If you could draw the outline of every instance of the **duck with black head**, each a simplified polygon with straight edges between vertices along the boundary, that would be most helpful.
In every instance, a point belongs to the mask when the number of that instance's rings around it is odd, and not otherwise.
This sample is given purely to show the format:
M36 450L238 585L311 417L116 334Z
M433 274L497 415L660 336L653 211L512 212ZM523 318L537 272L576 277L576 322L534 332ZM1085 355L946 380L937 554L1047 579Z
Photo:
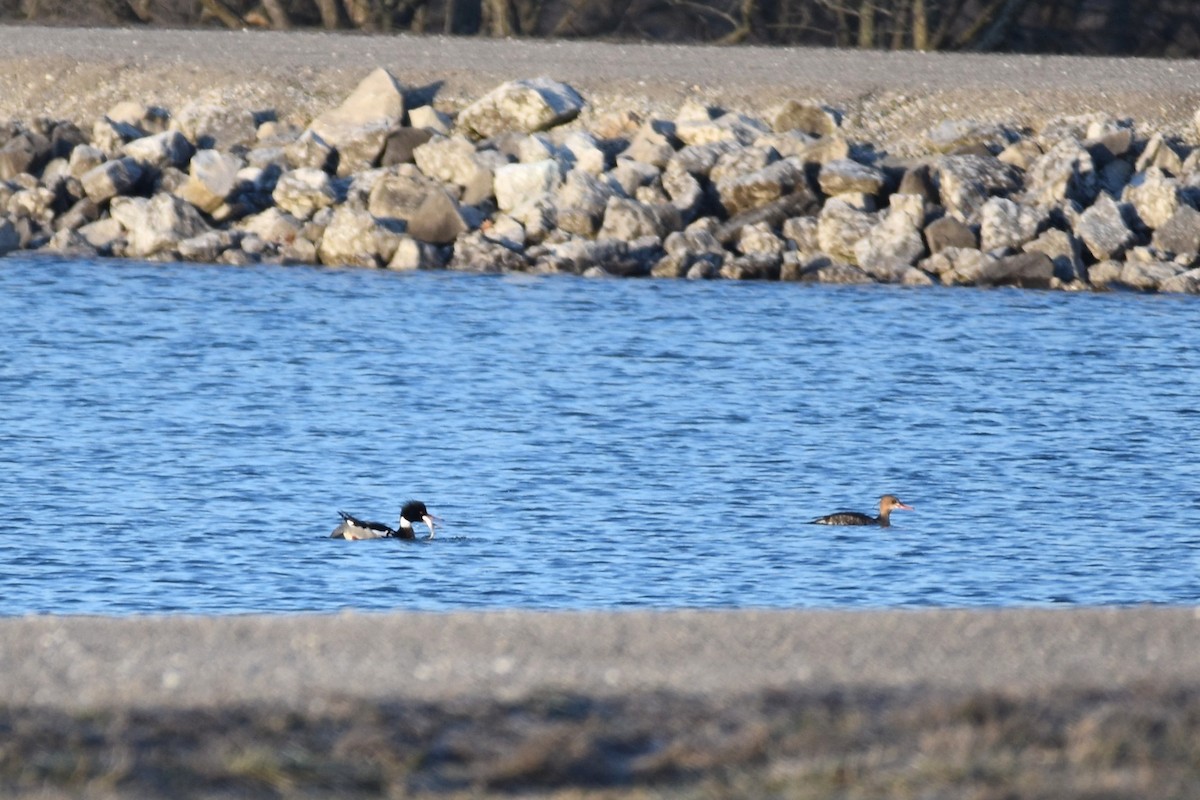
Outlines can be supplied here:
M342 511L338 512L342 520L329 538L352 540L387 538L396 538L410 540L417 538L412 523L423 522L429 529L428 539L433 539L435 534L435 519L422 501L409 501L402 507L398 527L394 529L382 523L363 520Z

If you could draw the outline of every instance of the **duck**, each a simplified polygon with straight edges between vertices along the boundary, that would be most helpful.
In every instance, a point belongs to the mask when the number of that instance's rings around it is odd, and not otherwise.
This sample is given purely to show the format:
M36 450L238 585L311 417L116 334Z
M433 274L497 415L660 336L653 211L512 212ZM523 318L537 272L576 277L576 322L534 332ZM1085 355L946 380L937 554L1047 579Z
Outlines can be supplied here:
M394 529L382 523L363 520L343 511L337 512L342 520L332 533L330 538L352 540L387 538L396 538L410 540L416 539L413 522L423 522L429 529L428 539L433 539L435 535L435 519L422 501L408 501L402 508L397 528Z
M890 512L895 509L914 510L912 506L905 504L896 495L886 494L879 499L879 517L874 517L859 512L845 511L839 512L820 517L811 521L811 524L838 525L855 525L859 526L874 525L881 527L890 527Z

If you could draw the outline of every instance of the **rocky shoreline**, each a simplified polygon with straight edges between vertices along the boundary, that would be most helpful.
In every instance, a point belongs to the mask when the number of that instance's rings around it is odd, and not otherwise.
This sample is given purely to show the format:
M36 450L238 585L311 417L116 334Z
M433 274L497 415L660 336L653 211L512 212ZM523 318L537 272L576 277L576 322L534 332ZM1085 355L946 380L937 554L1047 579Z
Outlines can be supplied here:
M1054 118L1034 131L1016 121L934 120L922 131L884 141L862 141L846 130L844 110L830 104L786 99L755 115L689 100L668 113L616 109L600 114L572 86L545 78L507 81L450 114L431 105L429 93L407 87L381 67L366 76L341 104L300 123L275 111L198 99L171 110L127 99L92 120L30 119L0 125L0 251L244 264L264 262L381 268L580 274L590 276L751 279L850 284L873 283L1200 292L1200 129L1144 131L1133 121L1100 113Z

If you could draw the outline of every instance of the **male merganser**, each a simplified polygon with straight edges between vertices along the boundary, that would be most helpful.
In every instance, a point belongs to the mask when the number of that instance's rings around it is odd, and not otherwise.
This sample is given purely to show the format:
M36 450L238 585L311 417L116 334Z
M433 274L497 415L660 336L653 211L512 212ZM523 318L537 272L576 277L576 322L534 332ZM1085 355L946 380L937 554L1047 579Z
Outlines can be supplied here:
M435 532L434 524L435 519L428 511L424 503L417 501L410 501L402 507L397 530L381 523L361 520L345 512L338 511L342 521L333 532L330 538L353 540L385 538L416 539L412 523L419 521L424 523L429 529L428 539L434 538Z
M877 525L881 527L890 527L890 513L894 509L914 510L911 506L904 503L894 495L888 494L880 497L879 508L879 517L872 517L862 513L845 511L832 514L812 520L811 524L840 525Z

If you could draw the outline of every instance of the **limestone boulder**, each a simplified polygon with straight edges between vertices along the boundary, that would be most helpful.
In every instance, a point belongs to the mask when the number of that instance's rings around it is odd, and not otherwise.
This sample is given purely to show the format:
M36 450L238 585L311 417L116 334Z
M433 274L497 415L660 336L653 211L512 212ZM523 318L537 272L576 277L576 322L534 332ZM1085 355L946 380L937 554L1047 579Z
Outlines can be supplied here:
M1158 167L1150 167L1144 172L1135 175L1122 192L1122 200L1132 206L1142 224L1147 228L1156 229L1164 225L1176 212L1180 206L1180 188L1177 180L1168 176Z
M196 151L192 145L183 134L175 130L169 130L129 141L120 148L121 155L135 159L144 167L157 170L167 166L182 168L187 165Z
M391 259L387 264L387 269L399 271L428 270L435 270L445 268L448 256L446 249L429 243L420 241L410 236L401 236L397 242L395 251Z
M583 98L569 85L543 77L504 83L460 112L457 119L459 128L478 138L486 138L510 131L529 133L549 129L574 119L584 107Z
M311 168L300 168L283 173L279 178L272 193L273 200L281 209L301 219L307 219L319 210L333 205L337 200L338 194L328 174L322 170Z
M478 230L457 238L454 244L453 253L446 267L452 270L485 273L527 272L530 264L525 254L502 244L488 239Z
M1027 252L1014 255L1001 257L987 262L975 280L977 286L1013 286L1022 288L1045 289L1050 288L1055 269L1052 260L1045 253L1035 252Z
M453 197L443 189L436 189L426 193L421 203L409 217L407 223L407 233L416 240L430 244L443 245L452 243L456 238L470 229L470 225L465 218L459 205Z
M227 152L236 147L249 147L257 140L257 121L252 112L240 106L232 106L199 100L187 104L172 117L170 125L172 129L178 130L196 147L202 149L214 149Z
M823 164L819 172L818 181L821 189L826 195L835 196L850 193L860 193L870 195L878 195L885 184L886 177L880 169L848 159L837 159Z
M493 184L497 205L501 211L507 212L552 193L562 183L562 173L559 163L551 158L539 162L523 164L519 163L505 165L496 170Z
M1074 236L1062 230L1052 228L1045 231L1035 239L1023 245L1022 250L1027 253L1042 253L1052 260L1054 277L1063 284L1073 284L1086 280L1086 272L1082 258L1082 247L1080 241Z
M327 265L378 267L388 263L393 256L402 232L383 224L366 211L343 205L337 207L324 230L317 248L317 254L321 263Z
M338 153L337 175L345 176L370 168L378 163L390 134L401 127L405 111L403 89L395 77L385 69L377 68L364 78L339 106L320 115L312 121L308 130L333 147Z
M836 109L811 103L788 100L769 109L765 115L765 120L775 132L797 131L814 136L830 136L840 128L842 114Z
M1093 256L1098 260L1107 260L1119 257L1135 240L1135 235L1127 223L1121 207L1109 195L1102 195L1099 200L1081 214L1075 226L1075 233L1084 243Z
M974 222L977 214L990 196L1007 196L1020 186L1019 172L995 158L976 155L949 155L940 157L932 164L940 200L949 215L964 223Z
M853 264L856 260L856 246L860 240L867 236L879 221L879 214L863 212L835 198L826 202L818 216L818 241L822 251L836 260Z
M126 256L144 258L163 252L176 249L180 241L194 237L206 232L210 229L198 211L191 205L169 194L159 194L149 199L137 197L115 197L110 204L111 217L120 223L125 232L126 246Z
M794 157L777 161L748 174L727 177L717 183L719 201L728 215L733 216L749 210L757 209L795 192L808 190L808 183L803 162Z
M99 204L126 193L137 185L143 174L143 170L139 163L133 158L127 157L101 163L81 175L80 180L87 197L94 202Z
M244 162L234 156L210 149L198 151L191 160L188 180L177 192L178 196L203 212L213 214L227 199L231 198L239 186L239 170L244 166Z
M587 237L594 237L602 224L607 203L614 194L612 186L589 172L575 170L568 173L565 180L555 193L554 199L555 215L559 229L572 234Z
M628 241L651 235L661 240L671 231L679 227L679 220L670 218L662 206L652 206L632 199L622 198L613 196L607 201L602 224L597 238L604 238Z
M1030 203L1046 206L1055 206L1067 199L1086 206L1091 204L1099 192L1099 181L1094 162L1090 153L1082 144L1073 139L1066 139L1054 146L1031 164L1025 175L1025 198Z
M1033 206L1018 204L1007 198L992 197L985 202L980 211L980 248L986 251L1007 248L1016 249L1035 238L1046 217L1046 213Z
M1159 251L1173 255L1193 259L1200 255L1200 212L1189 206L1183 205L1176 209L1169 219L1155 231L1151 244Z
M924 230L924 234L929 251L935 254L950 247L961 248L976 248L980 246L979 240L974 230L956 218L947 215L929 223Z

